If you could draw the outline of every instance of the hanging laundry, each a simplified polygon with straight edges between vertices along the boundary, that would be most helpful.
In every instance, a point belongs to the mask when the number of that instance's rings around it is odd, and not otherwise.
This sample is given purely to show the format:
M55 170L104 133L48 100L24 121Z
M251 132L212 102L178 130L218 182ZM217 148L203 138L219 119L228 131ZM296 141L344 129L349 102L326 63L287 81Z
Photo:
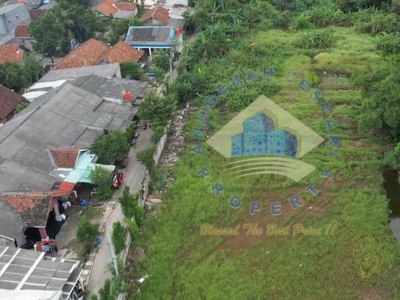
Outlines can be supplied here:
M66 209L71 206L71 202L67 201L65 202L63 202L62 205L64 208L65 209Z

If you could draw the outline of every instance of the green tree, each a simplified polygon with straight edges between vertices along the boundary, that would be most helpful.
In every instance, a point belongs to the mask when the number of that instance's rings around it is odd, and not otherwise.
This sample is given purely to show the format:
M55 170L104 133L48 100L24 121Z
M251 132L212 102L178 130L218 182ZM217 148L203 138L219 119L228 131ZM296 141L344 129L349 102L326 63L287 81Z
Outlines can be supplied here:
M86 8L90 8L88 7L92 6L92 1L90 0L70 0L68 1L72 4L80 5Z
M394 56L379 67L371 71L364 76L362 75L354 79L354 83L362 88L363 99L361 107L361 112L359 116L359 128L369 132L379 130L387 135L392 139L399 141L400 139L400 110L396 109L400 104L400 56Z
M113 299L111 294L112 290L111 292L112 281L110 279L106 279L104 286L99 291L99 299L102 300L109 300Z
M166 87L164 95L165 96L172 93L177 95L177 100L180 105L184 104L188 101L192 100L204 91L207 87L207 81L204 75L197 73L185 72L180 74L176 80L171 84L166 83Z
M133 239L137 238L139 231L139 230L138 226L134 220L126 219L125 218L125 223L126 223L129 230L130 234L132 238Z
M399 54L400 52L400 36L396 34L392 34L382 33L376 37L376 42L377 48L381 51L383 55L388 55Z
M144 213L143 209L139 204L138 199L138 195L136 194L131 194L128 187L125 187L122 194L118 199L120 204L121 204L121 208L124 215L127 220L131 220L133 217L138 227L142 225L144 217Z
M82 217L79 221L76 235L79 242L88 243L93 242L96 237L99 233L99 224L91 224L90 222L86 217Z
M97 197L101 200L105 200L109 199L112 195L111 182L111 175L112 175L109 171L104 168L100 166L95 166L95 168L91 170L89 177L92 182L96 185L97 185Z
M39 53L45 53L51 56L54 55L59 48L60 44L60 37L63 36L64 28L57 15L50 11L45 14L38 20L29 24L28 29L30 35L34 38L33 47L34 50Z
M164 97L158 96L155 91L150 91L145 97L144 101L139 105L140 109L138 114L141 119L148 122L152 124L152 128L155 136L154 139L156 141L163 135L164 129L175 113L177 101L176 100L176 94L172 93L169 94Z
M127 78L135 80L140 80L142 77L144 73L141 67L136 63L131 61L126 61L128 62L121 62L120 64L121 70L121 74L123 78Z
M38 81L40 77L44 74L44 69L40 62L34 57L36 56L28 56L26 57L25 57L22 64L21 65L22 71L25 75L26 79L31 83Z
M168 72L170 68L171 53L169 51L165 51L161 50L159 52L154 55L153 56L153 62L156 67L165 71Z
M102 158L103 158L111 162L118 162L123 160L127 155L129 153L130 147L125 135L119 131L111 131L106 134L101 135L95 139L91 146L91 152Z
M146 150L138 152L137 155L137 160L147 167L146 168L150 171L153 171L155 168L155 163L154 159L155 147L153 147Z
M129 26L139 26L143 25L143 21L139 18L133 17L135 18L127 19L112 19L111 21L111 25L113 32L113 34L117 36L118 37L122 35L126 34L127 30L128 30Z
M80 41L85 41L96 36L96 32L103 32L106 30L105 25L93 10L87 9L80 5L75 4L75 5L66 0L59 0L56 5L53 9L53 13L57 16L64 27L64 31L68 37L68 32L72 32L73 35Z
M96 295L98 294L92 294L91 296L91 300L99 300L98 296Z
M8 61L3 64L0 65L0 84L2 84L8 88L18 92L30 82L27 78L28 77L29 79L29 74L25 74L22 69L20 65L20 64L13 62Z
M119 276L112 279L113 280L107 279L106 280L104 286L98 291L99 297L95 299L104 300L115 300L119 294L126 292L128 286L126 284L121 276Z
M125 187L123 191L121 196L118 199L121 206L122 211L125 217L125 218L130 219L134 217L134 209L133 209L138 203L138 197L133 194L130 194L129 189L128 187Z
M125 241L125 230L121 223L119 222L117 222L113 223L112 241L115 249L115 253L118 255L120 253L124 250L126 246Z
M195 31L196 27L196 24L195 19L193 13L187 10L183 12L183 28L187 33L191 34Z

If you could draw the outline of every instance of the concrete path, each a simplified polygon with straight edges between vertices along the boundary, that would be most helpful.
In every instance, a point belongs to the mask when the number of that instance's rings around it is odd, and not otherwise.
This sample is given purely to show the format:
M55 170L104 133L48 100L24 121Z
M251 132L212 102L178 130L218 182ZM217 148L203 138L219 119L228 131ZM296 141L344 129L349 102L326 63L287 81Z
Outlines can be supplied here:
M136 144L136 148L132 148L130 152L130 160L125 173L124 186L121 187L120 191L122 191L125 186L129 186L131 194L139 192L142 187L142 182L145 177L146 167L136 160L136 153L147 149L151 148L152 144L150 140L152 133L151 129L142 130ZM89 282L87 289L93 294L97 294L99 290L103 287L106 279L111 279L112 275L108 270L108 265L113 262L110 244L112 242L107 240L107 235L104 235L96 255L93 262L93 266L89 278ZM108 206L102 221L105 222L110 229L113 223L118 221L122 222L124 218L120 205L117 204L114 209L112 205ZM168 73L165 78L169 77L172 82L178 77L177 69L176 67L179 62L179 60L174 63L172 74ZM196 35L194 35L187 40L187 46L195 40ZM156 90L159 95L164 88L164 85L162 85ZM118 196L115 196L111 203L116 200Z
M125 186L129 187L131 193L139 192L142 186L142 182L145 176L146 169L145 166L138 162L136 158L136 153L147 149L151 148L152 144L150 140L153 132L149 128L145 130L141 130L140 135L136 143L136 147L131 149L129 162L125 174L124 183L120 190L122 192ZM113 262L110 245L110 241L108 241L107 235L104 235L94 260L89 281L87 288L91 293L96 294L104 285L106 279L111 279L112 275L108 270L108 265ZM108 206L103 219L109 228L112 228L112 224L116 222L121 222L125 219L122 213L121 207L118 202L114 209ZM118 195L115 195L113 201L117 200Z

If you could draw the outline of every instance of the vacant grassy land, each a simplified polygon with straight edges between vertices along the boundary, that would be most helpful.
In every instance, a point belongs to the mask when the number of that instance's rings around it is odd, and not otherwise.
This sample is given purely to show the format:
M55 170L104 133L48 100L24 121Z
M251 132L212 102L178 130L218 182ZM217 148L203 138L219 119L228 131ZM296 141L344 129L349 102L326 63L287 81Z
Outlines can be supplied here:
M297 183L283 176L265 175L234 179L223 165L230 161L206 145L204 138L202 155L191 153L191 147L200 142L191 138L195 127L203 127L194 114L186 127L187 150L173 172L176 182L169 188L165 203L159 207L156 218L147 223L141 242L146 250L146 260L136 268L139 275L148 272L149 278L141 287L135 299L299 299L400 299L399 247L388 228L387 205L386 198L381 195L381 166L380 147L357 133L355 119L359 111L360 93L351 84L349 77L358 72L364 72L380 63L380 58L375 49L372 36L354 34L353 28L334 28L338 40L332 48L327 50L300 50L294 45L298 34L274 30L255 33L243 40L233 41L239 45L225 57L205 67L204 71L228 86L230 76L238 74L244 80L251 68L260 79L263 67L275 67L274 82L282 87L269 98L325 138L325 142L305 156L302 160L317 167L316 171ZM254 83L244 84L223 97L215 109L208 109L209 119L204 127L209 137L216 132L235 115L228 113L227 106L234 105L237 95L247 94L249 104L259 96L261 79ZM321 235L293 234L293 230L286 236L266 236L266 225L276 223L280 228L301 223L304 227L320 229ZM305 77L322 91L324 101L330 102L333 112L320 112L323 101L315 102L310 99L310 93L299 90L296 85ZM200 225L209 223L219 227L241 227L239 236L200 236ZM258 224L264 233L248 235L242 226L249 222ZM304 205L293 211L288 199L295 195L300 196ZM236 194L243 200L239 210L229 207L229 198ZM283 215L272 217L270 205L274 202L281 202ZM217 181L226 188L218 198L210 190ZM249 213L252 200L261 203L262 209L251 217ZM339 135L341 143L340 147L329 146L329 135ZM196 175L204 167L209 167L210 175L207 179ZM337 126L328 132L325 119L337 120ZM318 193L315 197L304 189L313 182ZM329 179L319 176L327 167L334 178ZM286 81L286 75L290 70L292 83ZM263 86L263 93L268 95L271 90ZM247 47L252 43L256 44L252 51ZM336 152L339 156L330 156L328 152Z

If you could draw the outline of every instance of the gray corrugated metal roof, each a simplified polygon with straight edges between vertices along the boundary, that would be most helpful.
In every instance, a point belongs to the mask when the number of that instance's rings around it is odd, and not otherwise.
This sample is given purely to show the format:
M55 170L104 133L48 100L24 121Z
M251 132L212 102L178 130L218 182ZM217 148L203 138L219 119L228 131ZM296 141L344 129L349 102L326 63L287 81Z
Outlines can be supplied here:
M9 122L0 127L0 192L8 192L28 189L32 190L49 191L57 181L63 179L57 177L57 173L52 172L54 168L46 150L51 146L58 147L76 146L82 148L89 148L94 139L102 133L103 129L116 130L125 130L138 110L129 103L121 104L108 101L99 96L103 94L110 97L121 96L121 87L131 91L133 97L142 96L147 84L123 79L109 80L95 76L91 76L84 79L68 82L40 97ZM13 238L19 233L23 225L21 221L6 204L0 203L0 235ZM75 84L85 88L75 86Z
M77 77L86 76L94 74L103 77L108 78L112 78L116 76L120 76L120 67L118 63L113 64L107 64L103 65L86 67L56 70L51 71L45 74L38 82L48 82L60 80L76 79Z
M149 84L146 82L132 80L122 79L117 78L113 80L106 79L106 78L95 75L91 75L78 78L70 83L96 95L103 98L107 98L122 99L122 91L130 91L132 96L133 100L139 97L143 97L143 92ZM110 113L113 111L109 111L106 113Z
M134 16L135 12L133 11L120 10L116 12L113 16L113 18L120 19L130 18Z
M49 260L44 259L44 253L30 250L20 249L0 246L0 288L7 290L41 290L62 291L67 293L67 297L71 289L71 282L73 286L78 280L82 270L77 268L77 261L71 261Z
M23 224L22 220L18 217L17 217L15 213L10 207L10 206L0 201L0 227L1 229L0 234L4 236L5 237L12 238L17 236L22 230L24 225ZM0 271L2 268L2 266L0 262Z
M146 43L150 42L154 43L155 42L170 43L169 36L171 31L171 27L157 26L140 26L138 27L134 26L129 28L127 33L126 42L131 43Z
M179 19L175 19L171 18L168 24L168 26L170 26L174 28L181 28L182 30L184 23L184 21Z
M13 4L0 7L0 15L2 15L11 11L24 4L15 3L17 4Z

